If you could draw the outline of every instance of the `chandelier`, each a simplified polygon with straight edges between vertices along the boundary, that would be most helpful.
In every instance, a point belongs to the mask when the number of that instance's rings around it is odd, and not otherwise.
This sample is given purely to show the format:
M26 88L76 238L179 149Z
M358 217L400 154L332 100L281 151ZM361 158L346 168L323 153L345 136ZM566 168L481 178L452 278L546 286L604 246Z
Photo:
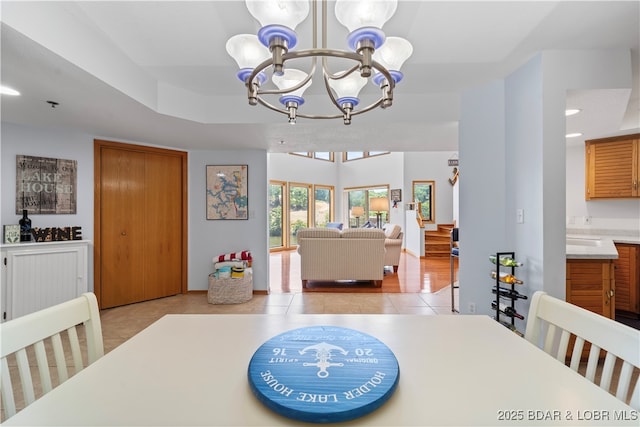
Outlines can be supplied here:
M247 87L249 104L254 106L258 104L288 116L289 123L295 124L297 117L313 119L329 119L342 118L345 125L350 124L353 116L378 108L387 108L392 105L394 87L404 77L400 69L413 50L411 43L401 37L386 37L381 27L395 14L398 0L335 0L335 13L337 20L349 30L347 44L351 50L327 49L327 0L321 0L321 14L322 46L318 48L318 0L312 0L312 49L293 51L298 39L294 28L305 20L309 14L310 5L308 0L245 0L249 13L262 25L257 35L241 34L231 37L226 44L227 53L237 62L240 69L236 75ZM304 91L312 85L312 79L317 69L321 70L326 91L335 109L333 114L306 114L301 107L305 102ZM377 100L365 106L360 106L359 93L369 80L382 91ZM334 61L343 67L345 63L350 65L335 72L330 70L330 61ZM289 66L293 63L307 62L308 72ZM273 85L267 84L270 74Z

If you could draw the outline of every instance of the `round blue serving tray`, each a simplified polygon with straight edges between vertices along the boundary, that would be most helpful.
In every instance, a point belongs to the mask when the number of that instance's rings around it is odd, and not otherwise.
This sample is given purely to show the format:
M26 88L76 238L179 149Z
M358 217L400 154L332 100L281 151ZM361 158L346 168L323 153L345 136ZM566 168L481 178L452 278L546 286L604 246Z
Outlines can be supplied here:
M399 379L399 367L396 357L388 347L376 338L353 329L331 326L315 326L291 330L267 340L254 354L248 366L248 378L252 391L261 402L276 413L295 420L317 423L326 423L346 421L366 415L377 409L387 401L396 389Z

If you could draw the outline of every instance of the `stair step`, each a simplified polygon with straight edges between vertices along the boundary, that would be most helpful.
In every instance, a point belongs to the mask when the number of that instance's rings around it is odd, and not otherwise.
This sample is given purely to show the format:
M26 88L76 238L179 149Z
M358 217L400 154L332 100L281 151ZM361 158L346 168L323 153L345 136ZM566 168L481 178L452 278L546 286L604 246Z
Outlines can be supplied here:
M451 239L449 235L444 236L440 235L426 235L425 238L425 242L431 242L446 243L450 242Z
M425 257L436 257L440 258L449 257L450 255L448 251L446 252L427 252L425 253Z

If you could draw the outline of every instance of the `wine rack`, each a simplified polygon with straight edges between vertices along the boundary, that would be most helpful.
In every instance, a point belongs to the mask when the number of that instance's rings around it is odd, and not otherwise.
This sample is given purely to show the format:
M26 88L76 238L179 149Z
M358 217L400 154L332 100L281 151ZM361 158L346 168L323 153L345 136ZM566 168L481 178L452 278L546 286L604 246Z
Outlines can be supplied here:
M492 309L495 310L495 320L519 335L524 335L515 327L515 322L516 318L524 321L524 317L516 310L516 301L519 299L528 299L528 297L516 290L516 282L509 283L502 281L503 273L522 284L516 277L516 268L523 265L515 261L515 252L498 252L491 256L490 261L495 255L495 287L492 291L495 295L492 305ZM501 259L506 259L511 260L511 265L506 266L501 263Z
M459 285L455 285L455 271L454 269L455 259L459 257L459 246L457 245L459 233L459 229L454 227L451 231L450 240L450 279L451 301L451 311L455 313L459 313L459 310L455 306L455 289L459 289Z

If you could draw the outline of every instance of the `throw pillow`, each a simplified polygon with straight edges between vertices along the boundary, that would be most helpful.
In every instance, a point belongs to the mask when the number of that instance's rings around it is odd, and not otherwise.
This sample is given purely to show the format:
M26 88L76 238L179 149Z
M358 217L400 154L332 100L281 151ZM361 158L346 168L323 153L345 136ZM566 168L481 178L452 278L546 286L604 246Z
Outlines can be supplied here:
M337 222L330 222L325 226L328 228L334 228L340 230L344 229L343 228L343 223Z

